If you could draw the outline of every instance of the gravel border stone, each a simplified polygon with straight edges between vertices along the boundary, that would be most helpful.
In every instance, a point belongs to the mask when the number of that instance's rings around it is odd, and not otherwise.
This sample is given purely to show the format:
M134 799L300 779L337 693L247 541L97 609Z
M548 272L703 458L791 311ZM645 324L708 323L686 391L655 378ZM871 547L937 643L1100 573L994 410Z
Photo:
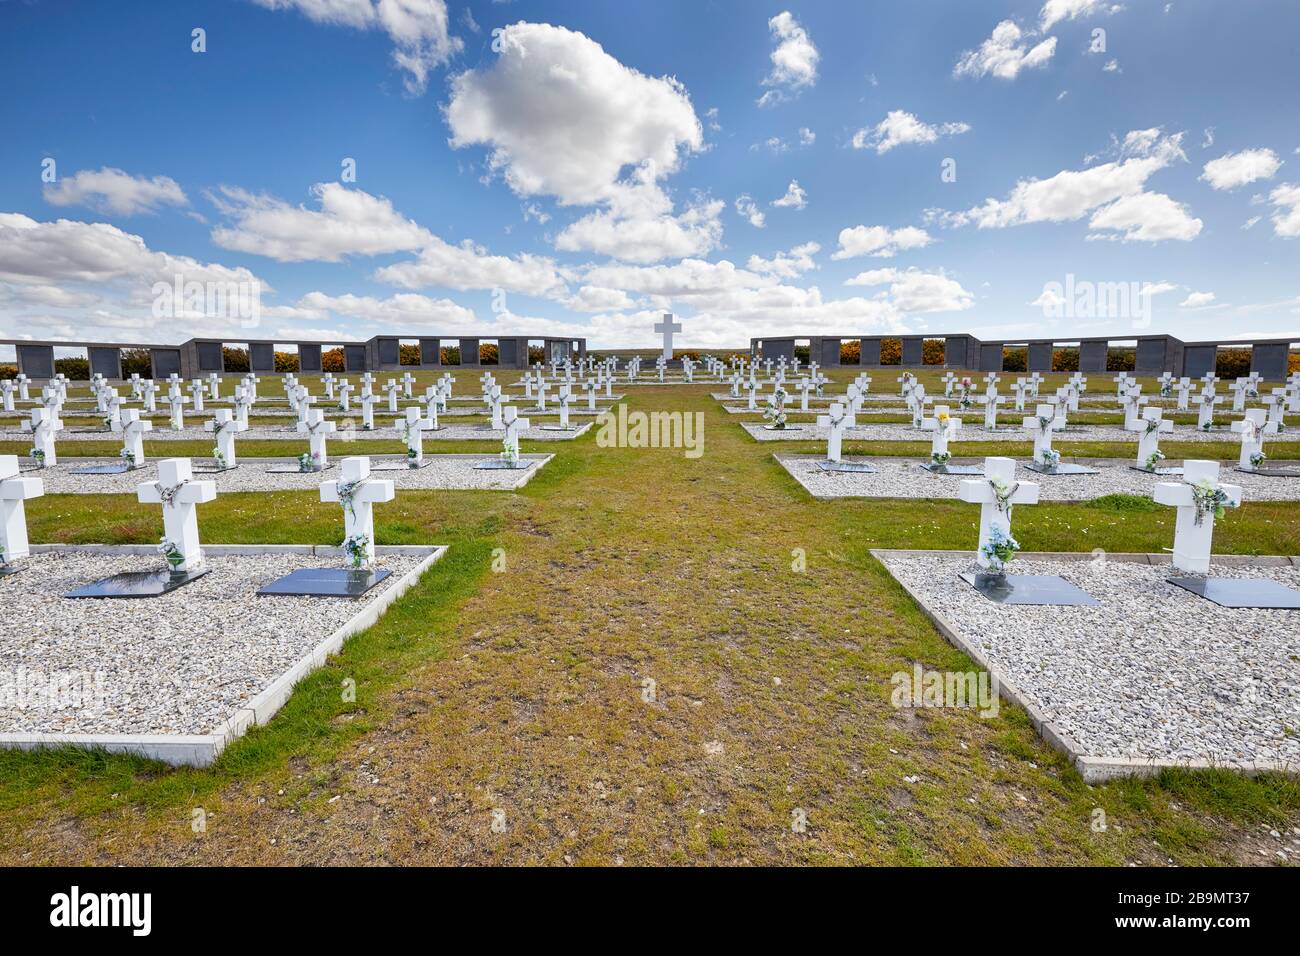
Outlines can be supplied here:
M1300 769L1300 696L1300 660L1294 652L1299 611L1224 609L1166 581L1171 573L1167 555L1024 555L1015 561L1014 574L1059 574L1100 601L1097 606L1047 607L997 604L983 597L957 575L973 567L973 553L880 551L872 552L933 619L943 635L997 677L1003 696L1026 707L1043 736L1069 756L1088 782L1157 772L1161 767L1229 767L1246 771ZM1213 577L1264 578L1300 589L1300 558L1215 559Z

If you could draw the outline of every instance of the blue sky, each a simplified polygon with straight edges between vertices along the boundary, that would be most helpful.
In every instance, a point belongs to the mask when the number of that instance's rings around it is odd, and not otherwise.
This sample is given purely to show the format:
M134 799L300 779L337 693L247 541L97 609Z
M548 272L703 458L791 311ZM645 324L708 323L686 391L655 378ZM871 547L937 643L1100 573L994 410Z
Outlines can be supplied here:
M1300 8L1284 2L1156 2L698 3L445 3L440 0L231 0L178 4L0 0L0 336L161 342L194 336L365 338L381 330L418 334L575 334L599 346L649 346L656 313L669 308L685 322L684 345L743 346L750 335L972 330L987 337L1168 331L1188 339L1300 334L1300 139L1294 102ZM159 318L155 282L256 281L262 299L256 326L213 314L205 302ZM1063 315L1044 288L1072 276L1089 283L1130 283L1147 294L1151 314ZM205 51L192 50L194 29L204 30Z

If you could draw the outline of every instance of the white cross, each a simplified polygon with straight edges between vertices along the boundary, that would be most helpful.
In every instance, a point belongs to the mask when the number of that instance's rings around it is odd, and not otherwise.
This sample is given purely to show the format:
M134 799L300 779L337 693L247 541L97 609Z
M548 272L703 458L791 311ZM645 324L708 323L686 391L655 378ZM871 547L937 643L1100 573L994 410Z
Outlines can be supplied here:
M30 379L23 373L19 373L15 378L19 391L19 397L22 402L30 401L29 389L30 385Z
M1035 417L1027 417L1022 420L1023 428L1034 434L1034 447L1033 456L1035 461L1041 461L1043 452L1052 450L1052 436L1054 429L1064 426L1065 420L1060 411L1060 407L1047 404L1038 404Z
M335 379L332 373L326 372L323 377L323 385L326 398L332 401L335 399Z
M666 362L671 360L673 356L673 335L682 331L682 326L680 322L675 322L672 313L664 313L661 321L654 326L654 332L663 336L662 358Z
M177 390L175 393L169 393L168 400L170 412L170 426L175 432L184 429L183 410L183 406L189 400Z
M159 503L163 504L164 536L179 552L183 559L173 569L180 571L189 571L201 567L203 560L197 524L196 505L214 500L216 496L216 486L212 480L192 481L191 465L189 459L178 458L161 461L158 466L158 481L138 484L137 489L138 500L143 503Z
M1012 387L1014 398L1016 411L1020 412L1024 411L1026 396L1029 389L1029 385L1024 378L1018 378Z
M1005 399L996 393L996 387L994 384L994 391L982 397L981 401L985 404L984 423L984 428L991 431L996 430L997 424L997 411L998 407Z
M143 434L153 429L152 421L141 419L139 411L135 409L125 409L114 431L120 431L123 443L122 456L132 468L138 467L144 463Z
M544 380L539 378L536 384L536 394L537 402L536 407L538 411L546 411L546 393L548 389L548 383Z
M345 458L342 463L340 479L323 482L320 491L321 501L338 501L343 505L345 521L345 549L351 541L358 557L357 566L367 567L374 561L375 550L373 512L373 504L391 501L395 495L393 481L370 479L370 462L367 456Z
M189 389L191 396L193 410L197 415L205 411L204 399L205 387L202 379L195 379L190 382Z
M144 410L147 412L152 413L157 411L156 400L156 396L157 386L153 380L144 380L142 384L142 398Z
M807 376L801 376L796 387L799 391L801 396L800 405L800 410L806 413L809 409L809 404L808 400L809 392L814 389L814 386ZM734 380L733 390L738 383L738 378Z
M513 458L517 459L519 455L519 443L520 433L530 427L530 419L518 417L517 410L514 406L506 406L503 411L503 421L505 428L505 435L502 444L510 450Z
M213 452L213 458L221 468L234 468L237 463L235 445L236 433L247 430L247 425L235 420L231 411L227 409L218 409L214 411L214 419L204 422L204 430L212 433L216 442Z
M249 411L252 405L253 401L245 385L240 384L235 387L233 402L235 417L246 430L249 426Z
M1211 391L1203 391L1199 399L1198 428L1208 431L1213 423L1214 406L1222 399Z
M354 386L345 378L340 380L338 388L339 396L339 410L347 413L350 409L350 394L354 390Z
M756 399L756 394L759 387L758 382L752 379L746 382L744 386L748 394L748 401L747 410L752 411L757 410Z
M374 405L378 399L374 392L367 386L363 386L360 399L362 411L362 426L363 430L374 430Z
M817 428L829 428L827 460L831 462L841 462L841 453L843 432L846 426L846 410L844 405L838 402L830 404L828 414L818 416L816 420Z
M560 386L558 395L559 413L559 427L566 430L569 426L569 409L572 396L571 391L571 386L567 383Z
M956 374L950 371L940 378L944 385L944 397L951 397L957 380Z
M297 423L296 430L309 436L310 471L320 471L328 467L327 448L327 436L336 431L335 423L325 420L321 410L311 409L305 419Z
M413 389L415 382L415 378L409 371L403 374L401 381L403 392L403 396L407 399L413 398Z
M1029 376L1028 381L1030 388L1030 395L1036 399L1038 396L1041 384L1045 381L1044 377L1038 372L1034 372Z
M1035 482L1015 482L1016 463L1013 459L1001 457L985 458L983 479L965 479L960 483L959 500L981 504L978 548L976 559L981 566L996 571L1004 570L1004 565L997 559L986 553L986 547L992 538L999 535L1011 538L1011 525L1012 507L1017 504L1033 504L1039 501L1039 486Z
M1256 392L1253 380L1247 377L1240 377L1228 387L1233 394L1232 410L1237 412L1244 411L1248 391L1252 393Z
M361 387L363 392L367 390L373 391L373 387L376 380L372 373L366 371L361 377Z
M1147 399L1141 395L1141 386L1135 384L1125 389L1119 398L1123 412L1125 428L1137 420L1141 407L1147 403Z
M1279 430L1276 422L1267 422L1265 409L1254 408L1244 412L1245 417L1240 421L1232 423L1231 430L1241 434L1241 446L1239 458L1239 467L1245 471L1257 471L1257 464L1251 459L1258 454L1263 460L1263 446L1266 434L1274 434Z
M41 496L45 493L41 478L21 478L17 455L0 455L0 563L7 563L27 557L30 553L25 516L25 500Z
M316 400L309 392L305 385L295 385L292 390L299 422L305 421L307 414Z
M435 385L427 387L422 400L425 408L426 416L432 421L435 431L438 427L438 415L440 407L442 403L442 396L439 387Z
M1165 457L1159 452L1159 438L1161 433L1173 432L1174 422L1163 419L1163 410L1159 407L1148 407L1143 409L1141 418L1130 419L1124 426L1126 430L1138 433L1138 445L1136 459L1137 467L1154 471L1157 462Z
M1162 482L1155 486L1153 498L1158 503L1177 507L1177 513L1173 554L1173 567L1189 573L1206 574L1209 570L1216 506L1235 507L1241 503L1242 491L1241 486L1219 483L1219 463L1211 461L1188 460L1184 462L1183 482ZM1221 492L1223 498L1214 497Z
M0 396L3 400L3 410L10 412L15 411L14 399L15 385L12 380L4 380L0 382Z
M588 407L589 411L597 411L597 392L598 384L595 379L588 378L584 386L586 392Z
M502 422L502 406L503 398L500 386L493 384L485 395L491 417L490 428L494 430L501 430L505 427Z
M242 381L250 397L255 401L258 397L258 385L262 380L251 372L244 375Z
M220 399L220 378L217 373L213 372L208 375L208 382L209 398L214 401Z
M423 442L423 432L437 428L436 421L421 416L419 407L409 405L405 411L405 417L395 420L395 427L402 431L404 441L407 447L407 461L410 468L418 468L424 459Z
M22 423L23 430L33 433L33 456L42 468L49 468L57 463L55 440L57 433L65 426L60 418L43 407L37 407L30 411L30 420Z
M934 407L934 417L924 418L921 424L922 430L932 432L931 460L937 463L946 462L949 453L948 444L962 427L962 420L951 416L949 406L943 405Z
M122 409L122 400L116 389L111 387L106 390L105 409L107 423L110 430L115 432L120 429Z
M396 414L399 410L398 400L399 394L399 385L395 380L391 379L383 386L383 390L386 394L388 406L388 412Z

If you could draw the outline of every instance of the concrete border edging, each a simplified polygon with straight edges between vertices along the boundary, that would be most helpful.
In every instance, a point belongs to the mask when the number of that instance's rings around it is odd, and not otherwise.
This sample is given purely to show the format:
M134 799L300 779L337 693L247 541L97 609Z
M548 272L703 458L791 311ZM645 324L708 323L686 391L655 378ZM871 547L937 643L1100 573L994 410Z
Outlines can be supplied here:
M176 766L209 767L227 746L252 728L266 723L288 700L297 684L340 651L349 638L375 624L389 607L402 596L449 550L446 545L376 545L375 553L407 556L426 555L419 563L308 652L209 735L0 733L0 748L27 750L64 747L96 749L111 753L128 753ZM298 545L204 545L207 556L255 556L261 554L293 554L336 558L342 553L338 546ZM69 553L82 552L138 556L156 554L155 545L81 545L43 544L31 546L31 553Z
M1104 757L1085 754L1082 747L1067 735L998 668L994 667L979 649L963 637L954 625L927 604L917 592L890 572L890 576L912 599L945 639L998 681L1000 696L1026 711L1035 729L1049 745L1066 756L1087 784L1097 784L1124 777L1151 777L1166 769L1185 769L1192 770L1227 769L1249 775L1271 772L1300 775L1300 766L1283 761L1238 762L1204 760L1165 760L1153 758ZM1300 566L1300 556L1280 556L1216 555L1213 560L1223 565L1238 567ZM870 549L869 553L889 571L885 558L927 557L963 555L969 552L916 549ZM1016 557L1027 560L1090 561L1095 557L1088 552L1021 552ZM1170 555L1145 553L1106 554L1106 560L1128 563L1163 565L1170 563Z

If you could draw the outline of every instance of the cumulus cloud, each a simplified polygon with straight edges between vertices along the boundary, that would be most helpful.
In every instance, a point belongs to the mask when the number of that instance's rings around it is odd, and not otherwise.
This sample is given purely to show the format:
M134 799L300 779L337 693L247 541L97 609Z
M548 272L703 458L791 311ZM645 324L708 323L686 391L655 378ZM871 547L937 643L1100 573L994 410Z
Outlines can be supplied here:
M806 192L797 181L793 180L789 183L786 192L783 196L771 201L770 205L779 208L790 208L801 210L805 208L807 204Z
M816 265L813 258L820 250L820 245L815 242L808 242L794 247L787 252L779 252L769 260L756 255L751 255L747 262L747 268L752 272L764 275L772 275L787 279L793 279L805 272L815 269Z
M1077 19L1084 16L1108 14L1122 10L1121 5L1109 3L1104 0L1047 0L1040 12L1040 30L1045 32L1060 22Z
M1281 184L1268 195L1275 208L1271 217L1276 235L1289 238L1300 236L1300 186L1292 184Z
M914 115L902 110L890 111L877 126L859 129L852 137L851 144L855 149L875 149L878 154L883 154L900 145L933 143L941 137L961 134L970 130L970 125L963 122L949 122L937 125L925 123Z
M873 256L881 258L890 258L900 251L923 248L934 240L926 230L916 227L904 227L892 230L885 226L858 226L842 229L839 235L839 248L831 256L835 261L863 256Z
M903 313L922 313L966 310L974 305L974 297L955 280L939 273L930 273L915 269L901 270L893 268L885 268L863 272L845 282L850 286L888 286L888 294L892 303Z
M565 279L551 258L524 253L513 257L490 254L487 249L467 239L456 246L432 235L414 260L394 264L376 270L374 277L379 281L406 288L442 287L461 290L498 288L542 297L561 295L568 291Z
M405 73L404 84L409 93L420 94L426 90L429 72L447 62L463 48L463 41L449 34L448 13L445 0L253 0L259 5L272 10L295 10L315 22L364 30L382 29L394 44L392 58L395 65Z
M486 146L490 173L501 177L519 196L553 195L560 205L602 207L559 233L556 247L634 257L636 261L709 251L720 237L720 203L697 202L678 217L658 181L678 171L685 156L704 149L703 131L684 86L671 77L650 77L621 63L582 33L546 24L515 23L499 34L500 53L489 65L455 75L445 114L454 147Z
M784 101L805 87L815 85L820 54L810 37L789 11L784 11L769 19L768 25L775 46L770 55L772 67L762 84L770 88L758 99L759 106L769 106Z
M417 249L433 241L432 233L395 211L390 200L332 182L315 184L310 192L321 208L315 209L291 205L270 195L256 195L235 187L225 187L208 197L234 224L215 227L210 235L214 243L224 248L265 256L282 262L313 261L337 262L350 255L372 255Z
M980 228L1002 228L1030 223L1075 221L1091 214L1090 228L1100 231L1099 238L1117 238L1155 241L1163 238L1191 239L1200 232L1201 221L1190 216L1185 207L1162 194L1143 192L1147 182L1155 173L1186 157L1181 148L1181 134L1165 135L1158 129L1130 131L1118 146L1118 159L1082 170L1064 170L1045 180L1022 179L1005 199L988 199L981 205L959 213L928 213L950 227L974 223Z
M172 179L166 176L146 177L134 177L119 168L105 167L98 170L83 170L52 184L46 184L42 191L46 201L57 206L82 205L103 213L124 216L156 212L161 205L184 207L189 201L181 187Z
M964 52L959 58L953 70L954 77L982 77L988 75L1007 80L1014 80L1022 70L1043 67L1050 61L1056 49L1057 41L1056 37L1049 37L1030 47L1028 41L1034 34L1024 32L1013 20L1004 20L995 27L990 37L976 49Z
M765 215L750 194L742 194L735 200L734 207L737 213L747 220L754 228L763 228L765 224Z
M1215 302L1216 296L1214 292L1206 292L1192 291L1180 304L1180 308L1198 308L1207 306Z
M1283 163L1272 149L1260 148L1230 153L1206 163L1199 178L1217 190L1230 190L1260 180L1273 178Z

